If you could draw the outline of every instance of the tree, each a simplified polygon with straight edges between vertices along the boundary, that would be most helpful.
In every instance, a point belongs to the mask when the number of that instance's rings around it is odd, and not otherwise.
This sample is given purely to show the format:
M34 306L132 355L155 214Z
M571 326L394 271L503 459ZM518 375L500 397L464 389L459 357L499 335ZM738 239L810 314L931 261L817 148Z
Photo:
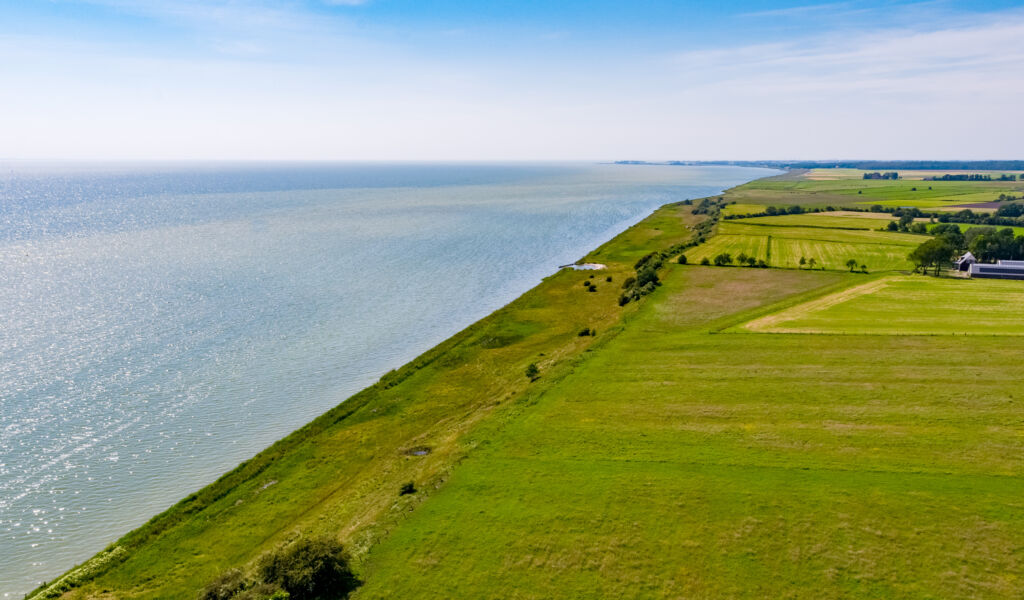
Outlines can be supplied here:
M709 259L707 257L703 257L700 263L700 264L706 266L710 265L711 264Z
M678 264L684 265L687 264L687 258L685 254L680 254L679 258L678 259Z
M940 268L951 261L955 252L954 248L943 238L933 238L923 243L908 255L908 259L915 264L915 271L919 269L926 274L928 268L934 266L935 270L935 275L938 276Z
M867 273L868 272L867 268L868 269L866 264L861 264L863 265L860 265L861 270L863 273Z
M262 582L280 587L294 600L327 600L347 597L360 583L349 567L348 556L341 543L332 538L304 538L264 555L258 562L257 572Z
M532 381L538 377L540 372L539 369L535 363L530 363L527 367L525 371L525 376Z
M807 264L807 262L806 258L802 256L799 261L799 265L801 269L802 268Z
M857 261L853 259L849 259L846 263L846 265L849 269L852 273L854 270L858 265Z
M735 262L741 266L746 263L748 256L744 253L742 252L734 258Z
M731 264L733 261L731 255L728 253L721 253L714 257L714 264L717 266L725 266Z
M751 256L749 258L748 256L746 262L749 267L753 267L757 264L757 260L755 257Z
M808 259L808 265L810 270L813 270L816 264L817 260L813 258L809 258L811 259Z

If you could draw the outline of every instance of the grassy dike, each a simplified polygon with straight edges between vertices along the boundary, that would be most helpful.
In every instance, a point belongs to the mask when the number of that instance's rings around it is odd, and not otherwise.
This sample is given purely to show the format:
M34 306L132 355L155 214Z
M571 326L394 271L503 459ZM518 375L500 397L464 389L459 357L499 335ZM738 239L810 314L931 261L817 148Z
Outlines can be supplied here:
M587 256L607 264L607 271L559 271L513 302L471 326L351 398L125 536L86 563L35 591L33 597L191 598L213 577L230 567L245 566L263 552L304 532L337 534L353 553L358 567L364 556L448 480L453 469L482 442L474 433L482 423L515 412L569 373L589 349L616 334L638 305L617 306L623 280L634 273L633 262L651 250L671 247L692 237L690 228L705 217L692 215L689 207L669 204ZM532 383L523 374L530 362L538 364L542 376ZM399 497L400 485L414 481L420 493ZM584 326L597 330L597 336L578 336ZM592 293L581 284L585 279L596 283Z

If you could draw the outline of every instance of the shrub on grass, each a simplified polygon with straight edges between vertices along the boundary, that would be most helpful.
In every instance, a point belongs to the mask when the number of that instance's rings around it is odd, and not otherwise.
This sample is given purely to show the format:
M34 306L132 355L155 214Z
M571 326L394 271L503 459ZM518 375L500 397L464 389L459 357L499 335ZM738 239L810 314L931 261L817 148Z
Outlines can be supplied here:
M532 381L539 376L539 369L535 363L531 363L525 370L525 376Z
M622 287L622 289L627 289L633 286L636 281L636 277L627 277L624 281Z
M584 327L578 334L578 336L582 337L591 335L591 332L589 327Z
M700 263L700 264L704 266L707 266L711 264L709 259L707 257L703 257Z
M629 303L630 301L630 297L626 294L621 294L618 300L618 302L619 306L623 306Z
M685 254L680 254L678 258L678 264L684 265L687 264L687 260L688 260Z
M399 495L401 496L415 494L417 491L414 482L408 482L403 484L400 488Z
M606 282L612 282L613 280L612 276L607 276L606 278Z
M342 544L333 538L324 537L320 538L302 538L288 545L265 554L259 561L257 567L258 577L266 584L276 586L287 593L292 600L332 600L346 597L360 584L348 565L349 557Z

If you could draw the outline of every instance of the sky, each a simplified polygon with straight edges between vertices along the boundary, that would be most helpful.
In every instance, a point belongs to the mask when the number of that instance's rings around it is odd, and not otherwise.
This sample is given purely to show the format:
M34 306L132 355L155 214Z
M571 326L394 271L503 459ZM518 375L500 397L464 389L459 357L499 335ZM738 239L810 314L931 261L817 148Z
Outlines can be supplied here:
M567 160L1024 159L1024 1L825 2L582 0L285 0L0 0L0 158L38 160L257 160L516 161Z

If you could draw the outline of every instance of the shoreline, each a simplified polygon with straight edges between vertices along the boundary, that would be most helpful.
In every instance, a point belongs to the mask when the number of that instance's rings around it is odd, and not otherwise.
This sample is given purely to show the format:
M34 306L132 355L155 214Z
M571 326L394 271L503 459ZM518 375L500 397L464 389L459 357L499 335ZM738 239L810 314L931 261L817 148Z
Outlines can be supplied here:
M418 369L434 360L433 356L444 353L487 326L487 322L498 319L500 313L534 293L550 279L561 276L561 271L543 277L531 288L397 368L383 374L377 382L355 393L303 426L283 437L241 464L126 534L108 547L118 554L102 553L72 569L57 580L57 587L73 588L109 570L111 561L123 555L125 546L135 547L144 540L158 535L179 518L177 513L188 508L187 512L193 512L195 502L213 487L219 488L216 495L227 493L236 486L244 483L264 469L290 447L299 446L327 420L336 423L344 420L367 405L378 392L398 385L409 376L409 371ZM585 255L581 260L599 251L634 228L638 227L673 204L668 204L636 217L624 220L616 233ZM83 581L66 586L60 583L62 579L69 584L68 575ZM33 591L34 597L50 597L44 591L47 587ZM94 572L97 562L105 566L99 572ZM48 588L53 590L54 582Z

